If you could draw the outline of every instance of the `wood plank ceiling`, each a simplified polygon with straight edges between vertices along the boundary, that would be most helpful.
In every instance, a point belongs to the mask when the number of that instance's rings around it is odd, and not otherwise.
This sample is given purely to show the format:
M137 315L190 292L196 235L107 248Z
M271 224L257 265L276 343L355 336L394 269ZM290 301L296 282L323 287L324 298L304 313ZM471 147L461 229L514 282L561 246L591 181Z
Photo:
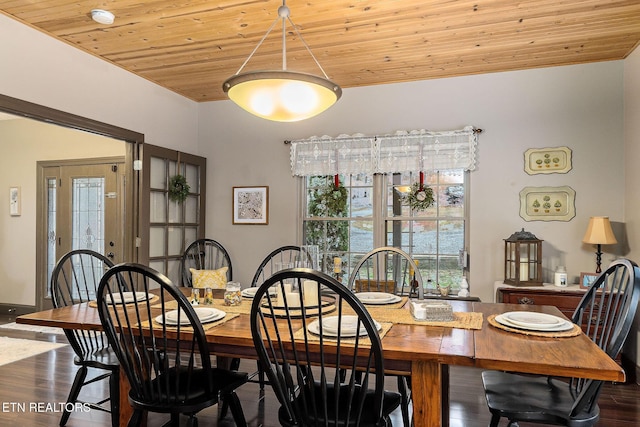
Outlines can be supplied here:
M292 19L329 77L344 88L505 71L624 59L640 42L640 0L413 0L288 0ZM0 3L0 12L193 100L204 101L227 99L222 90L222 82L235 73L256 46L276 17L281 0L232 0L218 1L196 0L104 0L5 0ZM277 25L243 71L282 69L281 27ZM322 74L289 25L287 31L287 66L288 70ZM94 23L89 15L92 8L108 9L116 15L115 22L109 26Z

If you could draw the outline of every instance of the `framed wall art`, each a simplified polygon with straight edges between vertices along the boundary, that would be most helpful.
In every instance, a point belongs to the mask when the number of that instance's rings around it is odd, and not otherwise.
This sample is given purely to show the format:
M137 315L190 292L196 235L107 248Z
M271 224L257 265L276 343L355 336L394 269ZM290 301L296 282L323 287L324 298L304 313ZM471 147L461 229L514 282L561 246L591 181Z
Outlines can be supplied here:
M572 169L572 152L570 148L566 147L557 147L553 148L528 149L524 154L524 169L529 175L558 173L562 174L567 173Z
M259 187L233 187L233 224L260 224L264 225L268 224L268 186L261 186Z
M10 216L21 216L21 187L9 187L9 198Z
M520 216L526 221L569 221L575 217L575 190L568 186L562 186L560 187L525 187L520 192Z
M594 273L590 273L582 272L580 275L580 287L583 288L589 288L593 283L598 276L598 274Z

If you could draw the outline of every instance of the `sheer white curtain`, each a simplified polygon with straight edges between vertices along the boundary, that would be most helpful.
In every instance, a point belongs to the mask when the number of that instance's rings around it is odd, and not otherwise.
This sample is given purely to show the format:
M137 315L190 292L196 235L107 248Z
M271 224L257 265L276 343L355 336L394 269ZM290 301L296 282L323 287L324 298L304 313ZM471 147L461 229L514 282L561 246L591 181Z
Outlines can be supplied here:
M367 173L394 173L458 169L475 170L478 131L471 126L459 130L434 132L424 130L400 131L392 135L377 136L351 135L342 135L335 137L324 136L292 141L290 151L292 174L296 176L329 175Z

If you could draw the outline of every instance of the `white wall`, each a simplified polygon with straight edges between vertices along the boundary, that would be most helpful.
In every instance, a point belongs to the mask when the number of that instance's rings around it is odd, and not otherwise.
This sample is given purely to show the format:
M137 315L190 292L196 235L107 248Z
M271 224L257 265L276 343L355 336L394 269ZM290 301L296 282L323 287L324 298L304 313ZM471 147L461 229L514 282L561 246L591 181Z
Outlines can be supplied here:
M0 93L6 95L117 126L144 134L146 143L177 149L188 152L197 150L197 103L178 95L64 43L0 14L0 57L2 61L0 68Z
M41 122L29 119L0 120L0 144L3 154L0 158L0 190L4 197L0 197L0 303L31 306L35 304L36 298L36 221L37 161L102 157L125 156L125 142ZM8 187L17 186L21 188L22 207L20 216L9 216Z
M623 118L622 61L610 62L348 89L336 105L321 115L301 123L286 124L272 123L250 116L229 101L204 103L200 107L200 154L208 158L208 236L220 240L230 251L234 261L234 277L244 284L249 282L261 258L278 245L296 242L296 209L297 183L290 173L288 148L283 140L326 134L332 136L355 133L373 134L415 129L446 130L472 125L484 129L479 138L479 160L477 170L471 173L471 269L470 284L472 293L491 302L494 281L503 279L504 239L522 227L544 240L543 253L547 281L557 265L565 265L570 276L578 277L582 271L595 271L595 248L581 243L590 215L609 215L613 221L623 221ZM519 191L526 186L556 186L569 185L576 191L576 217L568 222L525 222L519 215ZM268 185L270 189L270 222L268 226L231 225L231 187L242 185ZM567 146L573 150L573 168L568 174L530 175L525 174L523 153L527 148ZM614 255L604 254L603 263L609 263Z
M640 168L638 168L638 159L640 159L640 48L638 48L625 60L624 73L624 84L625 94L624 98L625 182L624 215L628 234L631 245L630 258L640 263L640 248L638 244L640 240L640 184ZM640 353L640 315L636 314L635 329L631 335L631 339L627 346L627 350L632 355L632 359L638 364Z

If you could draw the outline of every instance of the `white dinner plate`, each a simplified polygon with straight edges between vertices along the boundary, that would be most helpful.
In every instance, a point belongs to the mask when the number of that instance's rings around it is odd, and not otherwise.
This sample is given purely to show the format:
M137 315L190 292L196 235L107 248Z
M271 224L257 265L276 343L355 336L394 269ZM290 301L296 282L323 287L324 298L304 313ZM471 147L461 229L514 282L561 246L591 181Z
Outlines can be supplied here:
M559 325L564 324L565 320L556 316L538 312L518 311L504 313L503 316L510 322L517 325L529 327L538 327L543 328L559 326Z
M259 288L257 287L248 287L250 288L246 288L241 291L241 295L246 298L253 298Z
M111 295L107 295L107 299L110 303L112 302L116 304L126 304L134 302L139 302L146 301L150 296L145 292L123 292L122 294L118 293L115 293Z
M243 289L241 292L242 297L249 298L254 298L255 295L259 287L255 286L257 287L251 287ZM270 289L270 294L275 297L276 293L275 287L274 289Z
M226 314L226 312L214 308L198 307L193 308L201 323L208 323L222 319ZM164 323L175 326L178 325L178 310L167 311L164 315L157 316L155 320L159 323ZM187 325L190 323L184 312L180 317L180 325Z
M539 325L541 324L527 326L516 324L511 322L504 314L500 314L495 317L496 321L501 324L508 327L526 330L544 332L557 332L569 330L573 328L573 323L560 319L562 322L558 324L550 325Z
M358 319L357 316L342 316L342 321L341 336L344 338L348 338L355 337L357 333L356 331L356 327ZM329 337L338 337L338 316L331 316L323 319L323 335ZM315 320L308 325L308 330L312 333L318 335L320 334L320 327L319 320ZM366 335L366 330L362 324L361 325L359 331L360 336ZM374 321L376 327L379 331L382 327L378 322Z
M363 303L366 304L371 304L375 305L382 304L389 304L398 302L402 299L400 296L388 293L380 292L359 292L354 295Z

